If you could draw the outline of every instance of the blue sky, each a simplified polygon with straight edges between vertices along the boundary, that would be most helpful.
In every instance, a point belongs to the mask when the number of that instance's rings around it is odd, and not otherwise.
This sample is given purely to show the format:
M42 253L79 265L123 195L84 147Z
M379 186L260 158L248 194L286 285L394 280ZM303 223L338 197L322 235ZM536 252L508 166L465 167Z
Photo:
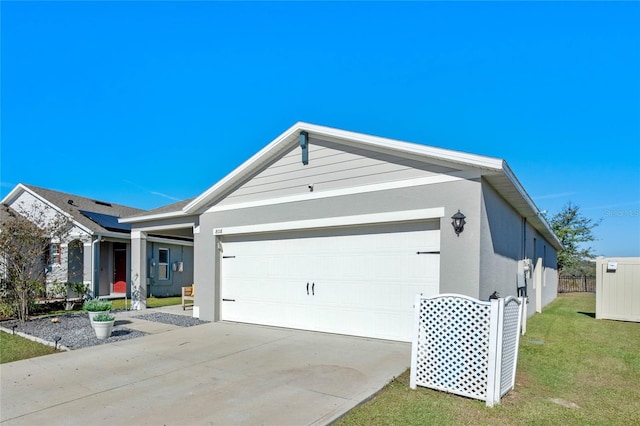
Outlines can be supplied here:
M297 121L307 122L505 159L540 208L554 214L570 201L580 206L584 215L597 221L595 251L605 256L640 256L640 2L547 2L406 2L343 3L333 2L1 2L1 197L21 182L141 208L153 208L200 194Z

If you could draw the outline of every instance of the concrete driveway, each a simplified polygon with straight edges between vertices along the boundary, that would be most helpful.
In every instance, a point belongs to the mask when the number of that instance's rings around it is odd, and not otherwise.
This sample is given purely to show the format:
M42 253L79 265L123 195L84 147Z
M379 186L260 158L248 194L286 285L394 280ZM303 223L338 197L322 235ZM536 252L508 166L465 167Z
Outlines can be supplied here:
M310 425L330 423L373 394L410 365L410 344L294 330L229 323L213 323L187 328L175 329L135 339L0 365L1 394L0 398L2 425L64 424L157 425L228 425L235 424L258 425Z

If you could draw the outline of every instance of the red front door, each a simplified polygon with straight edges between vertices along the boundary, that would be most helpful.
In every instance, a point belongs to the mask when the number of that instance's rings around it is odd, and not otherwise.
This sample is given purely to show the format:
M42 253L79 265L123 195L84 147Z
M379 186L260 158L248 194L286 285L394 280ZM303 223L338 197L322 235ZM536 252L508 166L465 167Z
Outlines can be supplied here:
M114 282L113 293L126 293L126 249L114 249Z

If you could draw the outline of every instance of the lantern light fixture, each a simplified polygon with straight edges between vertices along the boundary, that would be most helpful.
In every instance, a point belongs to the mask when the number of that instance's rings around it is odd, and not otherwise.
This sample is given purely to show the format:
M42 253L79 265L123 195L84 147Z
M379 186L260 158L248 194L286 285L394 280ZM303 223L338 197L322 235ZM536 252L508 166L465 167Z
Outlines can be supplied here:
M457 236L459 237L459 235L463 230L466 223L465 219L466 217L465 215L460 212L460 210L459 210L451 217L452 221L452 225Z

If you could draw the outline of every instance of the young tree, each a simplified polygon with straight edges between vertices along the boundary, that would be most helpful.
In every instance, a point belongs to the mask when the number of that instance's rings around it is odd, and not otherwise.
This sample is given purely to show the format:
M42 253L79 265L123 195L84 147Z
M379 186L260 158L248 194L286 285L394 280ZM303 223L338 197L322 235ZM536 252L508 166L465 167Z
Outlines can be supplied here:
M71 227L71 222L67 217L49 208L42 207L34 204L27 209L22 209L18 212L6 206L2 206L3 212L0 227L0 270L2 274L2 298L4 303L9 303L20 321L28 319L30 307L38 295L43 293L45 289L47 269L47 259L51 242L63 242Z
M547 219L552 229L565 248L558 252L558 272L568 269L578 267L582 261L595 258L592 247L582 245L596 240L593 230L599 223L582 215L578 206L569 201L560 212Z

